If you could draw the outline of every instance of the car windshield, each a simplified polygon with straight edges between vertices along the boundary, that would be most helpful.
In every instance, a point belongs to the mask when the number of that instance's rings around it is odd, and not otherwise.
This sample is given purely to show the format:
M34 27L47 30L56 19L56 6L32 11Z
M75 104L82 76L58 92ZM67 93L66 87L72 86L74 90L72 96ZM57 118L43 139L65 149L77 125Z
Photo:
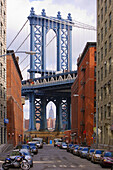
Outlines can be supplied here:
M64 141L62 144L63 145L67 145Z
M96 150L97 151L94 153L98 154L103 154L101 153L105 151L100 150Z
M25 155L26 157L26 155L30 155L30 153L29 152L21 151L21 153Z
M85 148L81 151L88 151L88 148Z
M11 155L9 156L15 156L20 155L20 152L18 151L12 151Z
M22 148L25 149L29 149L29 146L27 145L22 145Z
M79 148L79 150L82 150L84 148Z
M38 141L35 143L40 144L40 142Z
M113 152L105 152L104 157L113 157Z
M94 149L92 149L91 148L90 153L94 152Z
M74 148L77 149L80 147L78 146L76 147Z
M35 143L31 143L28 145L32 146L36 146Z
M71 144L67 145L70 147L73 145Z

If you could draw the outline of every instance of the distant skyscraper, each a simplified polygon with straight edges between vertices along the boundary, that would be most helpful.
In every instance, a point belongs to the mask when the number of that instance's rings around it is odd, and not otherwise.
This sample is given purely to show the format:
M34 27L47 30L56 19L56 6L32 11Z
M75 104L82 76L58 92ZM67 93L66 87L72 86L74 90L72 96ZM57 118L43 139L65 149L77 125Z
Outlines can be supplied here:
M54 118L54 112L52 108L52 103L51 106L49 113L49 118L55 119Z
M54 118L54 111L52 107L52 104L51 107L49 111L49 116L47 120L47 126L49 130L51 130L55 129L55 124L56 118Z

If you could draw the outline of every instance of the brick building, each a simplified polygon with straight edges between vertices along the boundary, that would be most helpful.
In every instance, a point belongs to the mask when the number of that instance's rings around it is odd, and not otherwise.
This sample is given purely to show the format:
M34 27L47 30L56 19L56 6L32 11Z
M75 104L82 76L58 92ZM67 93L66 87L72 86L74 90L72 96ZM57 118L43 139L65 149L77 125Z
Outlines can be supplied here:
M7 139L9 143L13 143L15 145L19 143L23 140L23 109L21 97L21 84L22 76L19 68L18 61L13 52L14 51L8 51L6 52L10 54L7 57L7 117L9 120L9 122L7 126ZM13 53L11 56L10 53Z
M92 136L93 134L93 127L95 126L96 106L96 43L94 42L88 42L85 47L80 57L78 58L77 63L78 69L77 67L78 76L74 83L72 87L72 92L71 96L72 102L72 134L76 133L75 134L75 138L76 142L84 144L91 145L93 142Z
M111 0L106 0L102 1L97 0L97 88L96 95L97 93L98 113L98 126L101 131L98 137L99 141L98 142L100 146L105 147L112 147L113 145L113 1Z
M6 56L2 56L4 57L0 57L0 144L3 144L7 142L7 138L6 136L7 132L6 127L6 123L3 123L6 121L3 121L7 118L6 101ZM0 55L6 54L6 0L5 1L1 0L0 1Z
M78 136L77 138L78 134L78 97L73 96L76 94L78 94L78 74L76 78L76 79L71 88L71 103L72 107L71 112L71 132L73 135L72 139L73 137L73 142L75 143L79 143Z

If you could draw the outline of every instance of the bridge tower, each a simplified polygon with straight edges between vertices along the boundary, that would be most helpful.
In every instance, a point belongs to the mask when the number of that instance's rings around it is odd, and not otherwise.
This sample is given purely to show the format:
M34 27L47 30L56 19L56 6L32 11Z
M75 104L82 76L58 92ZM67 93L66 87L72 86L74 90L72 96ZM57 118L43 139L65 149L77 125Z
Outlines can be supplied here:
M36 15L34 9L35 8L31 8L30 14L28 18L30 22L30 51L36 51L36 55L30 55L30 68L28 71L30 74L30 78L31 80L35 80L35 74L40 72L42 77L46 76L47 71L46 68L46 35L51 28L55 33L56 34L57 46L57 70L55 71L62 71L62 72L66 70L71 72L72 70L72 26L74 25L72 21L71 14L69 13L67 17L67 19L62 19L61 14L62 13L58 12L57 17L50 17L46 16L46 12L43 8L41 15ZM36 129L36 122L40 123L40 131L42 130L46 130L47 128L46 115L46 106L48 102L46 97L43 94L40 98L36 90L29 90L28 94L30 106L30 114L29 127L29 131L37 130ZM62 112L66 114L69 113L67 117L68 122L67 123L67 129L70 129L71 124L70 123L70 105L69 98L66 99L64 104L64 100L60 97L56 98L53 98L56 100L53 100L56 106L56 114L57 112L56 119L56 130L60 131L62 128L63 119L62 116ZM64 106L69 106L65 109Z

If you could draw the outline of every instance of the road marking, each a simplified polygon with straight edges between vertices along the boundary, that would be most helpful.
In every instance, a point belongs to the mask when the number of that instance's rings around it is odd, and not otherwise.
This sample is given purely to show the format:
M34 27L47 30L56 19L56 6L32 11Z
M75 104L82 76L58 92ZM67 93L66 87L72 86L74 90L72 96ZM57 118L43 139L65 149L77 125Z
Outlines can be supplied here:
M45 163L49 164L50 163L54 163L54 161L33 161L33 163L38 163L42 164Z
M53 165L53 167L56 167L56 165Z
M73 168L75 167L77 167L73 165L69 166Z
M57 160L57 162L61 162L61 160Z
M59 165L59 167L68 167L65 165Z
M82 168L86 166L84 165L79 165L79 167L81 167Z

